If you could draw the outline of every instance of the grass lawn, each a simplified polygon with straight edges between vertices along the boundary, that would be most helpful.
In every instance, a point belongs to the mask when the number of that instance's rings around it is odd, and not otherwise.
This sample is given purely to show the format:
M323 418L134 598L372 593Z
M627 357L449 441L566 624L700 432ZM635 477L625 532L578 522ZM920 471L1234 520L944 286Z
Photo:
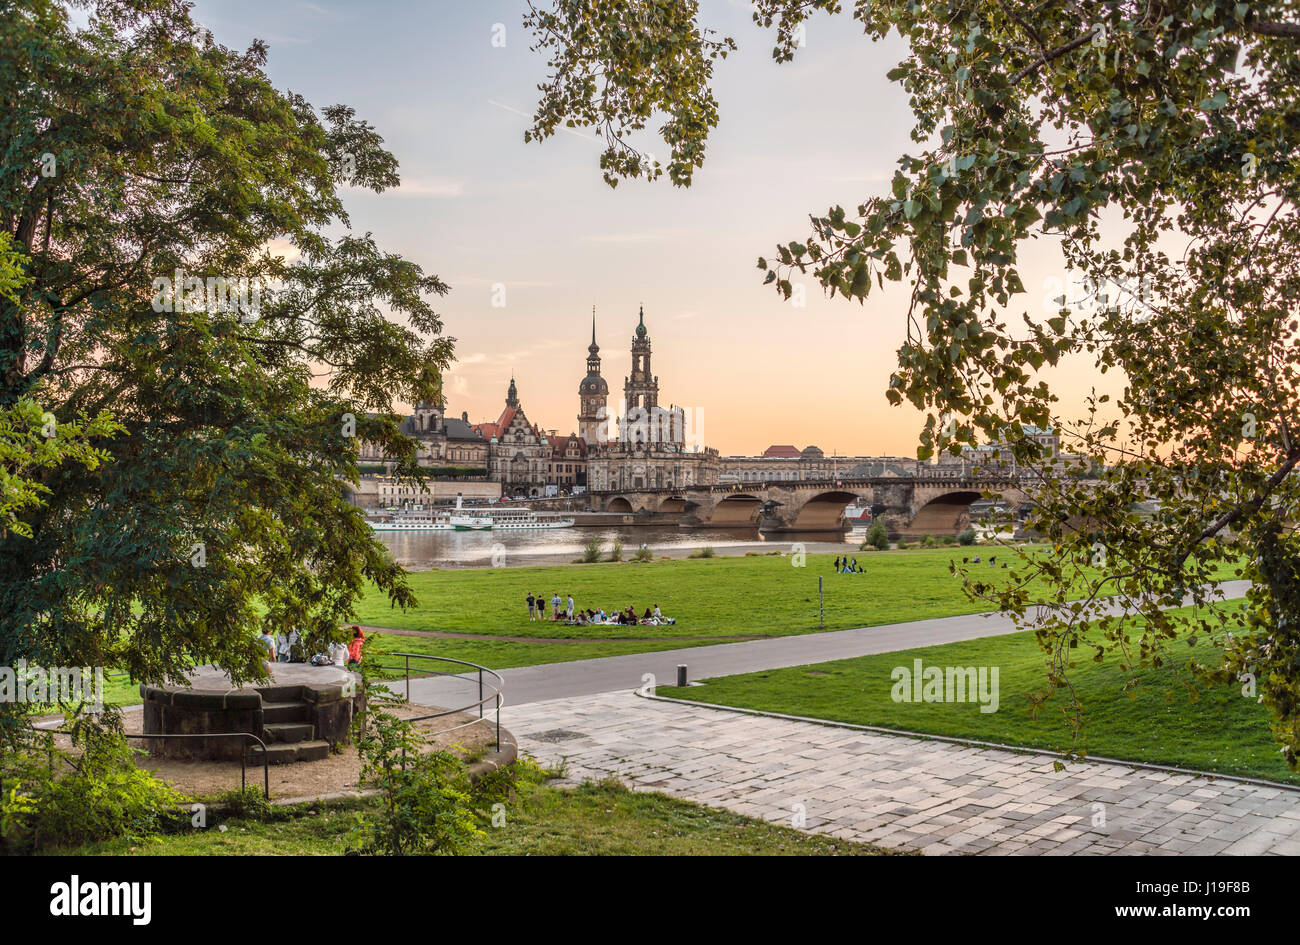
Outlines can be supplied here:
M631 792L617 783L603 782L570 789L535 783L521 783L518 803L510 807L504 827L488 828L472 852L483 855L886 855L889 851L764 822L655 793ZM199 855L342 855L350 848L350 835L368 804L358 806L305 808L269 821L250 818L210 819L208 828L136 841L119 840L68 851L78 855L194 856Z
M462 659L496 669L598 658L757 638L787 636L980 612L988 605L968 600L947 567L951 560L993 554L1012 560L1007 549L979 546L856 553L864 575L833 573L834 555L808 555L805 567L793 567L792 557L771 555L466 570L413 572L408 578L420 604L406 611L392 608L384 595L372 588L357 605L356 623L409 630L472 634L474 639L372 633L366 651L372 662L402 664L392 653L409 652ZM571 627L550 621L528 621L525 598L529 591L545 596L573 594L576 605L612 609L634 605L639 613L656 604L678 623L674 626ZM120 678L108 682L108 700L127 706L141 701L135 685ZM818 626L818 577L824 578L825 624ZM991 568L990 580L1009 573ZM1222 580L1234 576L1225 568Z
M409 577L420 604L406 611L394 609L380 593L371 590L357 606L358 622L379 627L463 633L520 640L475 640L389 636L379 644L384 653L404 650L466 659L496 668L522 666L756 638L794 635L980 612L988 605L968 600L947 567L952 559L1000 552L987 546L856 553L864 575L834 574L833 555L808 555L805 567L794 567L791 556L718 557L706 559L418 572ZM672 627L571 627L548 621L529 622L524 598L530 591L546 597L572 594L578 607L626 608L631 603L639 613L656 604L678 623ZM818 624L818 577L824 578L825 623ZM997 569L988 572L992 578L1008 573Z
M1063 712L1066 698L1059 691L1031 718L1027 694L1045 689L1045 657L1031 632L1008 635L805 666L717 678L683 689L659 686L657 695L861 724L1062 751L1070 749L1073 739ZM1176 643L1174 666L1124 673L1111 655L1099 664L1084 656L1071 673L1085 712L1084 750L1094 755L1300 783L1300 777L1285 765L1269 730L1267 708L1242 695L1240 685L1206 690L1202 684L1195 702L1182 684L1196 682L1184 663L1194 654L1206 658L1213 647L1200 641L1195 649ZM926 666L998 666L1000 703L997 712L981 713L977 702L893 702L894 667L912 668L916 658Z

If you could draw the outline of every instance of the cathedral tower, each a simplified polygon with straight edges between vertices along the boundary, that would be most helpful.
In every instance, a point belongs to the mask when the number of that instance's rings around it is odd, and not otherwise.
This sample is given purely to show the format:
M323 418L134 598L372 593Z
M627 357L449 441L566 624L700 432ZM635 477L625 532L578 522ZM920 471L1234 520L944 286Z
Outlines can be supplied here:
M601 433L605 421L604 414L607 409L608 385L600 373L600 358L595 332L595 310L593 306L592 338L587 359L587 373L579 386L580 412L578 416L578 435L591 447L609 436Z
M630 442L634 440L647 441L658 414L658 378L651 373L651 346L644 320L644 311L642 305L639 312L639 320L631 346L632 370L624 385L624 416L621 424L620 439Z

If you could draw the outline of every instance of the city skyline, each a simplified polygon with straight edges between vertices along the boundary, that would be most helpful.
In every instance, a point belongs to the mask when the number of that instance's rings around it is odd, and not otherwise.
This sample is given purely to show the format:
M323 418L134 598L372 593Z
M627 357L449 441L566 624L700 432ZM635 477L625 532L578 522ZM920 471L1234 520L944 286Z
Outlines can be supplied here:
M450 408L479 419L495 416L512 372L534 417L565 434L577 421L574 407L593 304L598 310L602 349L622 352L643 303L652 327L659 376L683 406L704 411L709 444L727 455L748 455L775 443L813 444L840 455L914 455L924 416L909 405L891 408L884 397L906 332L907 293L901 285L872 294L862 306L824 297L811 275L804 277L799 299L783 302L754 265L780 242L807 236L808 215L884 193L899 155L916 152L906 94L884 75L904 53L893 38L864 48L860 27L847 16L816 18L807 24L805 45L791 64L770 61L771 34L750 22L748 2L717 0L702 7L707 24L741 43L715 72L720 121L693 187L679 190L666 181L625 181L613 190L602 181L597 161L602 144L589 130L569 128L539 146L522 141L546 70L545 58L530 51L521 2L494 0L468 5L389 2L377 16L327 0L268 8L245 0L200 0L194 13L221 41L237 48L261 37L271 46L266 70L274 81L319 103L344 102L375 127L399 162L402 187L379 195L353 187L344 194L354 233L372 232L383 249L403 254L452 286L435 304L457 345L444 391ZM1043 316L1048 280L1063 276L1056 248L1042 245L1024 254L1022 307ZM872 98L872 122L844 123L821 93L830 81L861 86ZM1067 363L1050 375L1071 412L1097 378L1090 363ZM648 132L641 144L652 153L663 144Z

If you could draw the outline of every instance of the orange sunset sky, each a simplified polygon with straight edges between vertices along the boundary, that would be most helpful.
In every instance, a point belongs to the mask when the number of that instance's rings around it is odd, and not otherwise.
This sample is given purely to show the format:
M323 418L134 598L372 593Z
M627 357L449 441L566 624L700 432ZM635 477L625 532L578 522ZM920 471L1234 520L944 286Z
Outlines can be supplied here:
M241 47L257 36L271 44L268 72L279 87L302 93L318 107L344 101L375 126L401 164L402 188L379 195L357 190L344 195L355 232L373 232L381 247L413 259L453 287L438 304L458 354L446 382L448 412L481 422L498 416L512 374L528 417L547 430L574 431L593 305L612 409L629 368L628 347L643 303L663 401L700 411L705 442L727 454L754 454L773 443L816 444L829 454L913 455L923 418L910 408L890 408L883 396L905 328L906 289L896 284L861 304L825 299L809 276L804 308L781 301L754 264L778 243L808 236L807 215L885 192L898 156L922 148L910 140L906 95L884 75L903 55L898 40L872 45L848 15L813 18L796 61L778 66L770 60L771 37L749 21L748 4L734 0L702 0L704 23L738 40L741 50L716 65L714 89L722 112L703 168L690 190L637 180L609 189L597 167L601 144L585 129L560 134L540 146L522 141L546 68L521 25L522 1L256 4L250 0L199 0L195 14L226 45ZM1050 244L1024 256L1022 308L1040 318L1068 276ZM1083 394L1100 380L1083 361L1060 368L1052 378L1073 417ZM497 285L505 287L505 306L492 305Z

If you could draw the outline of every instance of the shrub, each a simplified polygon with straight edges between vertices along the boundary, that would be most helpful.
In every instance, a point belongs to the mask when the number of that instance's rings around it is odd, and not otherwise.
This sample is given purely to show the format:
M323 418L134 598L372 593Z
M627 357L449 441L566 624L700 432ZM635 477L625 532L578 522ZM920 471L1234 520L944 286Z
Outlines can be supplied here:
M688 557L693 559L712 558L715 556L715 550L710 546L706 546L690 553Z
M171 786L135 766L135 751L123 737L120 716L113 712L100 719L78 719L71 726L72 751L54 751L55 769L67 765L67 773L51 774L48 753L35 744L6 753L0 766L4 790L0 798L0 849L7 853L27 853L119 838L137 840L188 821L180 806L185 798Z
M613 543L607 560L613 562L622 561L624 548L622 540L616 538Z
M582 563L594 563L599 561L602 552L602 548L599 539L593 537L584 545L582 557L580 559Z
M650 548L645 545L641 545L634 554L633 560L643 563L653 561L653 554Z
M864 546L870 545L878 550L888 550L890 543L888 533L883 521L876 519L872 524L865 537Z
M925 534L920 541L920 547L925 548L931 548L937 545L935 538L929 534Z
M377 707L396 704L373 686L366 687L370 708L359 716L356 723L358 750L362 761L362 782L380 789L380 812L363 816L353 836L362 854L395 856L463 853L483 832L481 825L491 818L482 808L483 798L474 794L466 764L457 756L445 750L429 751L424 737L413 724Z
M967 528L958 534L957 539L959 545L968 546L977 544L977 536L974 528Z

